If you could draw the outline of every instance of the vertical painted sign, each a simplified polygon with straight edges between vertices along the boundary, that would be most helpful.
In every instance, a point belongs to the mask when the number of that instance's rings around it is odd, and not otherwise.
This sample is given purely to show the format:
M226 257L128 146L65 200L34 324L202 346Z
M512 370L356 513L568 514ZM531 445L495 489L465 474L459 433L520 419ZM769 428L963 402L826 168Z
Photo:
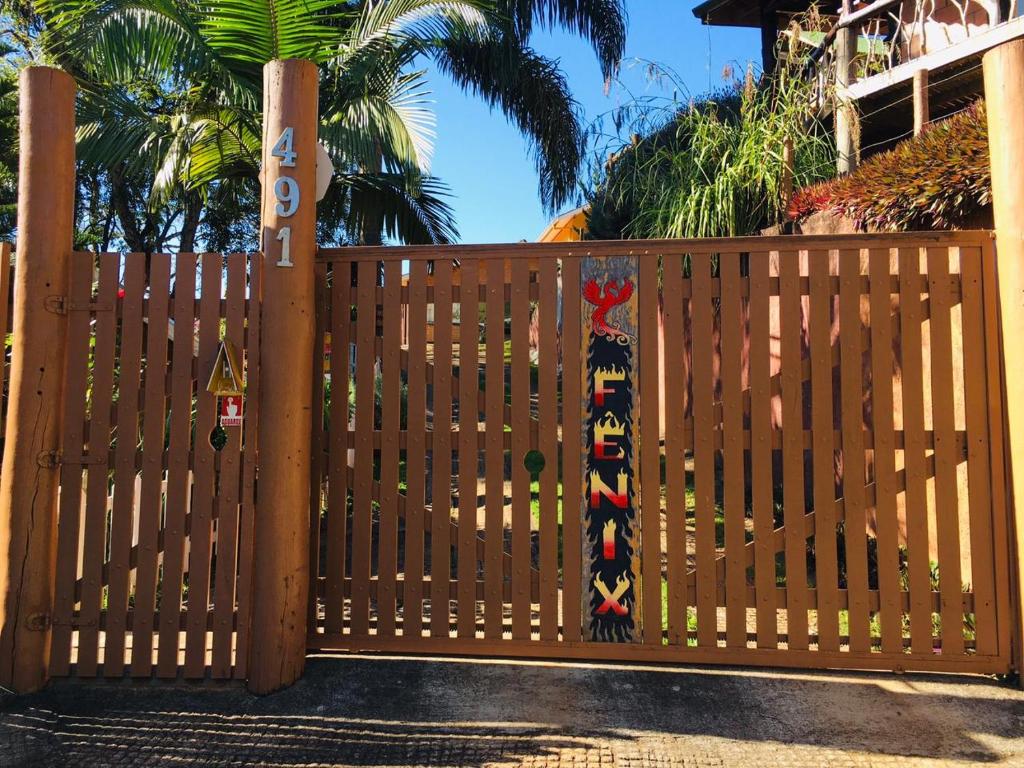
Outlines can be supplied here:
M639 605L639 519L636 506L635 456L637 444L636 420L638 307L636 294L638 263L633 257L584 258L581 269L583 342L583 479L583 613L585 634L590 640L606 642L638 642L643 638Z

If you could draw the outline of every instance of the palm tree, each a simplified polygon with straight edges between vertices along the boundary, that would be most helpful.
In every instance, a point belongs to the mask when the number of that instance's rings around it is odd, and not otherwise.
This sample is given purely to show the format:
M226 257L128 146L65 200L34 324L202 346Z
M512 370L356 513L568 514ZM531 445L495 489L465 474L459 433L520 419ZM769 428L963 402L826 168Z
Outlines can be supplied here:
M189 0L43 0L38 7L47 25L42 44L48 55L74 74L80 83L79 154L85 166L103 168L126 235L139 240L142 233L130 232L133 217L116 198L115 190L144 189L149 234L174 231L164 219L174 216L181 243L194 242L202 210L207 224L222 217L223 209L240 212L258 196L262 64L276 58L309 58L321 69L321 137L338 170L320 215L321 235L329 240L380 240L381 234L408 242L448 242L456 237L454 219L444 199L446 188L428 172L433 136L425 69L419 64L429 59L460 86L501 110L532 142L541 199L550 210L562 206L575 191L582 158L580 116L558 65L530 48L529 39L534 26L569 28L591 42L606 77L612 77L623 52L625 17L622 0L218 0L202 4Z

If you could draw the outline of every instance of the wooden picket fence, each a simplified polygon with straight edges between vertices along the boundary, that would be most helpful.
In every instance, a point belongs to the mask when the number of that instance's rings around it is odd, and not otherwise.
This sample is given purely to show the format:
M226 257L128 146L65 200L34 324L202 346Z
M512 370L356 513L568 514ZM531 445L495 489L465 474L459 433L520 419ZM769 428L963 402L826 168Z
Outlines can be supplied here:
M1005 672L1010 663L1007 514L992 240L988 232L823 237L322 250L319 258L315 371L309 648L798 666ZM593 390L586 354L591 305L582 300L581 272L623 256L636 265L634 399L635 580L624 593L637 628L627 642L604 642L596 637L589 565L600 544L587 536L585 415Z
M65 420L60 460L61 483L51 673L56 676L130 676L245 678L246 623L251 580L255 455L256 399L259 304L248 297L258 295L259 259L240 254L165 255L75 253L72 257L69 298L62 310L68 317ZM244 428L226 430L220 451L210 439L217 424L217 399L205 389L222 336L247 353L250 386Z

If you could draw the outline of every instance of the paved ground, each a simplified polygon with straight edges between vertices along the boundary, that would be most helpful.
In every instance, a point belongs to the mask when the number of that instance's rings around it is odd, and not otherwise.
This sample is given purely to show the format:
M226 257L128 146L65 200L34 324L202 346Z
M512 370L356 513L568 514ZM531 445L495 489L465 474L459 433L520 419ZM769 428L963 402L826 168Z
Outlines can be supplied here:
M252 697L236 684L168 685L129 683L60 683L42 694L0 703L0 766L201 765L513 766L753 766L1024 765L1024 693L988 679L868 674L772 673L744 670L388 659L384 658L311 658L306 679L289 690L263 698Z

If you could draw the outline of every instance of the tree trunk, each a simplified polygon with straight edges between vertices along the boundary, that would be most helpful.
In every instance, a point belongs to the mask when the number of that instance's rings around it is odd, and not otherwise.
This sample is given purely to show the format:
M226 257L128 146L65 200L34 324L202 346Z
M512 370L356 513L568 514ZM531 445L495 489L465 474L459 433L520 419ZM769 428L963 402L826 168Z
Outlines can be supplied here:
M136 252L143 252L147 250L145 241L136 219L130 207L129 195L122 167L109 168L108 175L110 183L110 195L111 203L120 222L124 239L130 250Z

